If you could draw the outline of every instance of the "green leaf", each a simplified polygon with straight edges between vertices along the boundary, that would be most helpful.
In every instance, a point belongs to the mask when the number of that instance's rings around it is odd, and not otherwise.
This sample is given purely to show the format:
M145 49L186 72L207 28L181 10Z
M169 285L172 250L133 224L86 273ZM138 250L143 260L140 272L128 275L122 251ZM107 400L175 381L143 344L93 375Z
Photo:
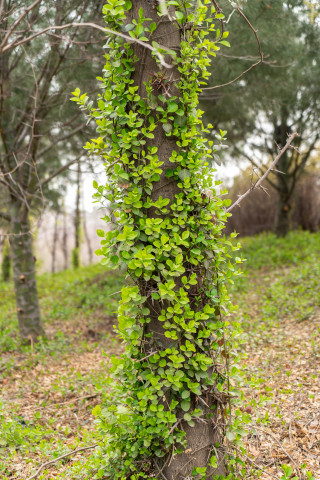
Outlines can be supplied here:
M168 105L167 112L170 113L176 112L178 110L178 106L177 104L173 102L169 102Z
M182 399L185 399L190 397L190 391L186 390L184 390L181 394Z
M191 174L190 170L184 169L183 169L178 172L178 174L179 178L184 181L186 177L190 178Z
M164 124L163 125L163 129L164 129L166 133L170 133L172 130L172 125L170 123L166 123Z
M177 19L177 20L181 22L182 21L185 19L185 15L181 12L177 10L175 11L175 15Z
M135 27L135 25L131 24L127 24L126 26L125 24L124 31L127 32L133 30Z
M228 431L227 433L226 431L226 436L229 441L231 441L235 440L236 436L237 435L233 432Z
M181 407L186 413L190 408L190 399L186 399L182 401L181 403Z

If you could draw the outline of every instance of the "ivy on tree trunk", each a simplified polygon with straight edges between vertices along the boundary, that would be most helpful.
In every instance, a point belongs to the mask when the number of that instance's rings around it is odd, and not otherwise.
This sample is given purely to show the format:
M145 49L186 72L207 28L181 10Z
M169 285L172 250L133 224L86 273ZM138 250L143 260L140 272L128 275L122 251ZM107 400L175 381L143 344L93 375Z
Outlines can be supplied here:
M198 109L198 94L209 75L207 68L225 34L213 41L208 38L209 31L216 32L212 20L217 13L207 0L195 7L191 2L159 2L144 0L132 3L124 0L108 0L103 10L109 28L130 33L134 43L130 43L117 36L109 37L106 46L106 62L101 80L102 91L95 108L86 95L76 89L73 99L96 120L99 137L85 145L90 154L100 155L105 160L107 183L100 186L94 181L96 199L110 202L111 215L105 218L108 223L115 218L113 231L98 230L102 247L97 253L104 256L103 264L126 272L127 285L123 288L118 313L119 333L126 344L125 355L112 358L112 394L107 398L105 408L96 407L94 411L106 440L106 457L102 460L99 475L114 479L152 479L181 480L187 478L205 479L217 475L225 476L227 469L227 439L240 442L244 433L230 421L230 405L236 398L236 393L231 399L229 373L231 332L226 317L231 308L225 285L237 273L228 251L238 249L220 234L228 215L225 208L230 202L218 195L211 165L215 149L214 142L203 135L211 136L211 124L206 129L201 122L202 111ZM152 45L172 66L171 70L164 68L156 54L134 42L135 38ZM214 137L219 143L223 142L226 132L221 131Z

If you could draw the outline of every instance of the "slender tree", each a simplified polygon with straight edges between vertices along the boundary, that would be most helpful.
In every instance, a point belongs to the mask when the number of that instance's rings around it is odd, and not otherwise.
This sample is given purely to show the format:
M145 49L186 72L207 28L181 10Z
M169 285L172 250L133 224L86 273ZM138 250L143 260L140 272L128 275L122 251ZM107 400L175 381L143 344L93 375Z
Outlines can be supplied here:
M9 245L5 237L4 240L2 247L2 252L1 271L2 281L7 282L10 280L11 276L11 258Z
M81 193L81 165L79 160L77 166L76 192L76 197L74 217L74 248L72 251L72 264L74 268L79 268L80 264L80 257L81 235L81 211L80 207Z
M63 263L63 268L66 269L68 268L68 233L67 224L68 218L67 213L64 206L63 211L63 217L62 236L62 240L61 238L62 243Z
M58 237L59 215L60 211L56 211L54 215L53 233L52 237L51 252L51 273L55 273L56 271L56 261L57 253Z
M43 1L5 0L0 3L0 177L1 196L0 219L8 223L18 317L21 339L34 341L44 333L39 305L34 263L31 212L36 219L54 192L52 180L67 171L69 166L77 161L71 141L75 136L83 140L84 126L72 105L67 101L73 82L90 74L98 63L94 54L101 32L91 26L79 27L82 21L100 19L101 0L87 0L83 2Z
M85 208L83 208L83 214L82 221L84 233L87 245L88 254L88 258L89 264L92 264L93 262L94 254L92 246L92 244L90 236L90 232L87 225L87 213L85 210Z

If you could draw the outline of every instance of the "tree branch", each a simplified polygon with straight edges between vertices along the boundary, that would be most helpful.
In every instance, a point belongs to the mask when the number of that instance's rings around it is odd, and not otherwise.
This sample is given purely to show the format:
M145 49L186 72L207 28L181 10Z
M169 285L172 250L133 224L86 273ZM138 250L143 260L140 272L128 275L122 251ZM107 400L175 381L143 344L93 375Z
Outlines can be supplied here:
M251 70L260 64L263 63L264 57L262 50L261 44L257 31L253 26L249 20L239 7L235 9L239 14L246 22L247 23L254 34L257 42L259 51L259 55L260 57L258 61L253 64L234 79L224 84L214 86L210 87L206 87L202 89L203 91L207 90L211 90L224 87L229 85L235 82L241 78L245 75ZM213 3L216 5L215 1Z
M99 444L92 444L94 445L79 448L71 452L60 456L53 460L47 462L41 465L34 475L30 476L27 480L31 480L37 477L41 472L44 468L60 460L69 456L71 456L81 451L83 451L95 448Z
M75 22L73 23L69 23L65 25L57 25L48 27L22 40L15 42L14 41L6 46L0 47L0 54L6 51L17 47L28 42L29 42L35 38L48 32L51 30L63 30L67 28L74 27L89 27L100 30L100 31L114 35L119 36L131 43L137 43L145 48L150 50L156 54L160 61L162 65L166 68L172 68L172 65L166 64L164 57L157 49L146 43L136 38L133 38L122 33L98 25L90 22L86 22L80 23ZM161 49L166 51L171 54L173 54L171 50L165 47L160 45Z
M40 0L35 0L35 2L28 7L18 19L14 22L12 26L8 31L5 36L2 42L0 48L0 52L6 44L10 36L15 29L21 22L30 11L42 1Z
M45 147L37 154L37 158L40 157L46 153L57 144L65 140L66 140L77 133L77 132L81 131L84 127L83 125L80 125L67 134L59 138L58 138L49 145Z
M0 211L0 219L2 219L8 222L10 222L11 218L10 220L10 216L5 213Z
M295 171L292 173L297 174L297 178L299 178L300 177L309 158L311 154L315 147L315 146L319 139L319 135L318 134L305 154L302 154L302 158L301 162L296 164Z
M237 205L248 195L255 189L259 187L273 169L281 157L291 145L292 141L298 136L298 133L293 133L289 138L287 142L284 147L280 150L278 154L273 161L270 166L258 181L251 187L232 204L225 212L229 212Z
M259 166L257 162L256 162L248 155L237 147L235 147L235 150L240 153L239 154L244 156L249 162L263 174L264 174L266 170L263 166ZM276 190L278 190L278 186L267 177L266 179L271 186Z
M51 180L65 171L72 165L78 161L80 157L78 157L69 162L65 165L58 169L54 172L48 177L38 184L38 187L42 187L51 181Z

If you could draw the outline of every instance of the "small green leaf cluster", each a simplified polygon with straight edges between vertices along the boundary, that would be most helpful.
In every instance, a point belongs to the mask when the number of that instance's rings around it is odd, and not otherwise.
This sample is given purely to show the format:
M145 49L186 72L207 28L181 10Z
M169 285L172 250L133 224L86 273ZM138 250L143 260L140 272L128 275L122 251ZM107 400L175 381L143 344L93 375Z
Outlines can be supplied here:
M95 184L95 201L108 202L111 214L104 219L114 225L110 231L98 230L102 246L96 253L104 257L102 262L109 267L126 271L128 283L123 288L118 313L118 331L127 348L121 358L112 357L112 392L102 408L97 407L94 412L99 429L106 435L105 453L97 477L117 479L154 479L153 458L167 458L169 454L182 452L186 444L183 422L194 428L198 419L209 422L217 413L229 439L241 446L241 437L247 433L241 427L239 418L227 428L225 419L231 415L230 405L238 395L236 388L237 369L230 372L232 331L226 318L232 308L226 286L239 273L232 260L232 251L240 247L227 240L222 232L228 215L225 209L231 202L223 198L224 191L218 192L221 182L214 181L212 165L216 148L211 131L212 125L205 128L201 120L202 112L198 107L198 95L209 76L210 56L215 56L220 40L212 41L208 34L216 30L212 20L218 16L209 1L205 0L196 7L189 1L170 1L182 35L180 56L173 56L179 79L167 75L159 64L159 73L145 83L146 95L142 98L132 76L138 62L132 44L115 35L107 39L103 76L100 80L102 90L95 108L86 95L76 89L73 99L96 121L98 137L85 145L89 153L104 158L107 177L106 185ZM131 37L150 42L157 26L139 10L139 19L125 24L125 10L130 2L109 0L104 8L106 22L115 29L127 31ZM171 168L165 168L156 146L152 146L152 140L159 129L176 144L170 155ZM164 174L168 182L173 182L177 188L174 198L161 197L160 177ZM205 394L213 399L207 412L200 400ZM193 472L196 479L206 475L206 466ZM156 319L162 342L150 327ZM225 139L226 132L221 131L216 137L220 145ZM215 447L223 448L224 437ZM211 458L211 467L217 464L217 459ZM155 89L154 84L162 85L162 89ZM162 49L153 41L154 48Z

